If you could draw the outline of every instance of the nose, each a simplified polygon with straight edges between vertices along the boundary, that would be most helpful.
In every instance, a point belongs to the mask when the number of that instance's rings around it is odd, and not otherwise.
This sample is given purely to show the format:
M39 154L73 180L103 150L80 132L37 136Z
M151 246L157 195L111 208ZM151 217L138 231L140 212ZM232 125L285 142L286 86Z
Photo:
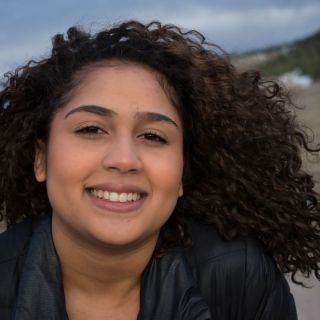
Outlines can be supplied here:
M112 171L117 171L121 173L134 172L139 172L142 168L142 162L140 158L139 151L134 141L127 137L119 137L121 138L114 139L107 147L104 154L103 161L103 166L105 170Z

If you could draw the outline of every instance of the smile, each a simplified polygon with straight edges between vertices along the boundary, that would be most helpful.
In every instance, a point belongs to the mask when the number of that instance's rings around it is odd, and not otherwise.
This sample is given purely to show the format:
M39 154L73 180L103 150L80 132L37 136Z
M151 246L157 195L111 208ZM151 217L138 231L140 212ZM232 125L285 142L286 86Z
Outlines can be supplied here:
M137 201L141 199L143 195L140 193L135 192L127 193L123 193L125 192L120 193L112 191L99 190L95 189L91 189L90 191L93 196L97 198L102 199L108 200L112 202L132 202Z

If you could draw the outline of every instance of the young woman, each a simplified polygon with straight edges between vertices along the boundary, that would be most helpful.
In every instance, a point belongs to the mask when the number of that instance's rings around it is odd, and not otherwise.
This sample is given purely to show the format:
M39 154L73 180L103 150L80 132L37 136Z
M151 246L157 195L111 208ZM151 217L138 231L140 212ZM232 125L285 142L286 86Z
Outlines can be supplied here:
M296 319L295 306L283 273L303 272L307 276L314 272L319 279L320 244L319 235L320 208L318 196L313 189L312 177L302 171L300 149L311 151L305 135L290 112L291 102L276 83L261 81L258 73L248 72L239 74L223 54L218 52L197 32L183 32L175 26L164 26L156 22L146 25L132 20L91 35L74 27L68 30L67 36L55 35L51 55L46 59L28 64L7 75L0 97L0 188L1 218L8 224L8 230L0 236L0 316L2 320L77 319L175 319Z

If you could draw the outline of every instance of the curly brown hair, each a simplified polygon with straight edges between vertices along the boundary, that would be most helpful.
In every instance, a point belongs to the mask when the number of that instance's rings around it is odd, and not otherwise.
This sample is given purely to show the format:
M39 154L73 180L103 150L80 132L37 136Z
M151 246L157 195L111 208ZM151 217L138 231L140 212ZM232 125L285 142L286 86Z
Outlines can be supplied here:
M310 147L307 135L295 119L294 106L287 93L275 82L262 80L258 72L237 72L224 52L216 46L207 42L201 34L195 31L184 31L173 25L162 25L158 22L152 22L146 25L136 21L128 21L93 34L88 33L77 27L70 28L66 36L58 34L54 37L51 56L41 61L31 61L26 65L6 74L0 96L0 151L1 155L0 172L0 218L5 220L9 226L29 216L49 214L51 210L45 185L36 182L33 171L36 140L47 141L51 120L55 112L81 80L78 74L88 72L92 65L110 59L147 65L163 75L172 99L180 112L184 128L184 152L185 164L183 180L184 196L180 198L170 220L183 238L188 234L181 231L185 217L190 217L207 224L214 224L223 238L232 239L250 234L260 239L275 258L282 272L292 272L292 278L300 270L306 277L313 273L320 279L320 216L319 195L315 192L313 178L302 170L301 151L318 152Z

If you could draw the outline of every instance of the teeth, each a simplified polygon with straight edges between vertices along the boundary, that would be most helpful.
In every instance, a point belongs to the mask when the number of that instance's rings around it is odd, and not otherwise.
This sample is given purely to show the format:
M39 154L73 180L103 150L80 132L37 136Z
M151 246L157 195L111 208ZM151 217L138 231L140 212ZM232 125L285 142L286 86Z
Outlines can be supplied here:
M129 196L125 193L121 193L119 197L119 201L122 202L126 202L128 197L126 196Z
M108 200L112 202L121 202L136 201L140 199L141 197L142 196L138 193L123 193L111 192L100 190L92 189L91 192L94 196L99 198Z
M109 198L109 192L108 191L104 191L103 196L103 198L108 200Z
M109 200L113 202L118 202L119 200L119 194L115 192L111 192L109 196Z

